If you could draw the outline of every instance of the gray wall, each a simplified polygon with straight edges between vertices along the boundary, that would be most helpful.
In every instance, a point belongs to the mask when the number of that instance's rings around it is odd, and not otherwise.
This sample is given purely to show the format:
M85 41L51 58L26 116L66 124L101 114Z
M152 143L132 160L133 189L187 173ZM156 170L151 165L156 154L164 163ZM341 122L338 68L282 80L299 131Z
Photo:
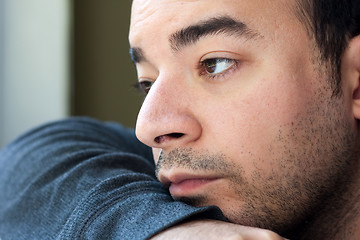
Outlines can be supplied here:
M36 125L72 115L81 116L85 115L108 121L116 121L130 127L135 127L136 116L142 102L143 96L134 90L132 86L136 81L136 73L129 56L128 31L130 16L131 0L8 0L0 0L0 148L20 134Z
M0 34L0 102L0 148L16 136L34 126L48 121L66 117L69 112L69 31L69 2L65 0L0 0Z
M4 36L5 32L4 27L4 22L5 18L4 15L5 11L4 7L5 5L3 0L0 0L0 149L4 143L3 134L2 134L4 127L4 111L3 113L4 105L4 61L5 63L4 54Z

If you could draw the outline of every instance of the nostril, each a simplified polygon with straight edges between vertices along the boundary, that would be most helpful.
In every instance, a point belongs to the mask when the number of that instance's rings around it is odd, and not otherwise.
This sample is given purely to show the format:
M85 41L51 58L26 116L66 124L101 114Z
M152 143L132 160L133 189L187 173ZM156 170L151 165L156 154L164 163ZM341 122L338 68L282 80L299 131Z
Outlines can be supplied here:
M179 138L183 136L185 134L181 133L172 133L167 135L173 138Z
M163 142L167 140L180 138L185 134L182 133L172 133L168 134L156 137L154 140L157 144L158 142L158 144Z

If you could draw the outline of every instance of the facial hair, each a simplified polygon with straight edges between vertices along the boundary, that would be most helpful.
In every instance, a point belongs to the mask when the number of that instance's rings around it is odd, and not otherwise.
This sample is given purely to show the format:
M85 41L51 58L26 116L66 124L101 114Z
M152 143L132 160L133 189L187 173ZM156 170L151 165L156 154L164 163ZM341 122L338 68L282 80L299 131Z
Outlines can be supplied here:
M218 205L223 210L225 216L232 222L243 225L269 229L290 237L291 233L305 224L327 199L331 197L332 191L337 191L337 186L341 185L343 175L348 171L350 163L356 160L348 156L357 156L352 145L353 140L351 134L347 133L338 141L344 143L334 147L344 151L332 153L334 162L330 161L333 166L323 172L309 170L317 166L300 158L311 155L304 153L296 157L284 142L284 151L288 151L288 159L273 159L277 164L278 171L273 170L273 175L265 177L262 171L260 162L253 162L259 170L252 173L250 179L244 177L245 173L240 164L236 164L223 153L211 153L207 151L195 151L190 148L178 148L166 153L162 152L156 165L156 175L158 176L161 171L176 168L187 169L193 172L210 172L220 176L228 176L229 180L227 189L236 195L238 202L225 205ZM223 198L216 192L209 193L190 197L174 199L195 206L217 205L212 201L216 198ZM286 139L293 136L285 136L279 131L279 138ZM290 172L288 168L294 168L295 172ZM315 151L321 151L314 147ZM328 164L325 160L322 164Z

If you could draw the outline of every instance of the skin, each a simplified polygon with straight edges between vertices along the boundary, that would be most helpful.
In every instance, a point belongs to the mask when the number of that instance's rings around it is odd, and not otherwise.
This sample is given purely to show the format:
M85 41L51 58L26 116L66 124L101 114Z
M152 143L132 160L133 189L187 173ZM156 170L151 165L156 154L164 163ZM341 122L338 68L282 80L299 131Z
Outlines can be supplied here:
M153 83L144 101L137 120L136 133L139 140L153 148L159 181L169 186L173 197L196 206L217 205L232 223L269 229L288 237L301 239L300 235L319 236L329 240L336 235L330 229L335 227L325 219L341 219L357 205L359 180L358 131L357 120L360 116L358 94L360 64L355 56L360 52L358 38L344 54L342 70L342 95L333 97L326 65L318 61L318 50L299 19L295 17L295 1L283 0L197 0L135 0L133 4L129 40L132 48L141 49L143 59L136 64L139 81ZM169 39L173 33L216 16L226 16L246 24L256 36L251 37L223 34L209 35L176 50ZM215 75L210 73L201 61L215 58L226 58L232 61L218 63ZM188 189L176 183L180 180L194 180L188 182ZM200 182L201 187L190 188ZM159 161L159 149L163 150ZM330 238L325 238L326 231Z

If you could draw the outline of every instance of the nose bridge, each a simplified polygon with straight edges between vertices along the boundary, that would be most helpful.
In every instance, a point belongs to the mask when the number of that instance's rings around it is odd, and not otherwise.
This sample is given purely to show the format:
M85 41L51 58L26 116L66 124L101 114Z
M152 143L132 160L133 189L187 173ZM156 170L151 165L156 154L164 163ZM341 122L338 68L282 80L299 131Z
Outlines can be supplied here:
M190 102L192 92L190 86L187 86L186 81L179 79L177 79L173 76L160 75L152 87L144 101L138 115L136 127L136 134L140 141L149 146L163 149L183 145L189 142L194 141L201 135L201 127L194 114Z

